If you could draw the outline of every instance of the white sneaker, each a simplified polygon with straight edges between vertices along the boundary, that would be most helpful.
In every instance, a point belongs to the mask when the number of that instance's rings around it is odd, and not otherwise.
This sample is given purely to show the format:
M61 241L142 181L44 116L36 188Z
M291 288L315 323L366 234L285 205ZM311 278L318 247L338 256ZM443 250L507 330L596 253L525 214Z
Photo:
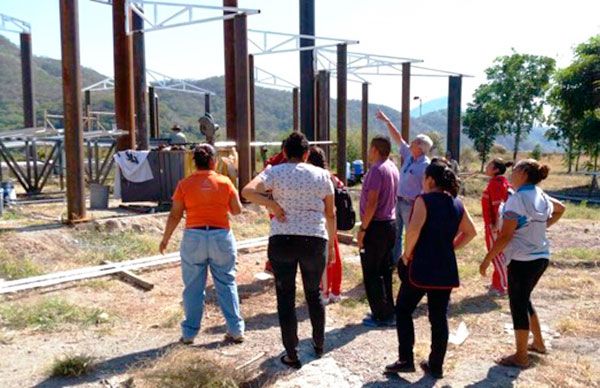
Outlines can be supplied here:
M331 294L329 297L329 303L338 303L342 300L341 295Z
M330 296L326 294L321 294L320 297L323 305L327 305L329 304L331 300L330 301Z

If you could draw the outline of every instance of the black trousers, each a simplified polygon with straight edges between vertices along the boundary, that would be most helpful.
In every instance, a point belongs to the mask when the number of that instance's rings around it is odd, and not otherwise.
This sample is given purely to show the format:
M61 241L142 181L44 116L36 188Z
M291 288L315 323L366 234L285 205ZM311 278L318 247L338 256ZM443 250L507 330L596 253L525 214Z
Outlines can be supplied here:
M512 260L508 266L508 291L510 307L513 323L514 330L529 330L529 316L535 314L535 310L531 302L530 295L548 266L549 260L543 258L531 261L520 261Z
M276 283L277 308L283 343L289 357L296 358L298 341L297 329L298 325L295 308L296 282L296 276L298 265L300 268L306 301L313 330L312 335L314 343L317 347L323 347L325 326L325 309L320 298L320 283L326 264L327 240L316 237L285 235L277 235L269 238L268 257L272 265Z
M431 326L431 348L429 358L429 365L432 371L442 373L444 359L446 352L449 333L447 317L447 313L451 290L427 290L414 287L410 283L404 276L401 276L402 281L396 303L396 325L399 344L399 360L415 364L413 351L415 340L414 328L412 315L418 304L425 294L427 295L428 312L428 316Z
M372 221L367 228L364 240L364 252L361 252L361 263L366 294L374 320L387 320L393 318L394 312L394 307L392 289L393 257L392 257L396 236L396 230L395 221Z

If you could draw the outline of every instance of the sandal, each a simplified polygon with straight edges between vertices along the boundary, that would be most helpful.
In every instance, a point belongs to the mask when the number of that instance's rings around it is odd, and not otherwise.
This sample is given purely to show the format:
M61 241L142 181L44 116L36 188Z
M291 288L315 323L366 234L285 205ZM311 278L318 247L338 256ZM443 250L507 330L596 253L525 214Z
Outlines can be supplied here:
M529 344L527 350L534 353L545 355L546 353L547 355L547 350L546 348L540 349L536 347L532 344Z
M495 362L499 365L509 367L515 367L521 369L526 369L529 367L529 363L525 364L522 364L517 361L515 355L511 355L495 360Z
M299 359L291 359L286 355L284 355L280 357L280 361L285 365L295 369L299 369L301 368L301 364Z

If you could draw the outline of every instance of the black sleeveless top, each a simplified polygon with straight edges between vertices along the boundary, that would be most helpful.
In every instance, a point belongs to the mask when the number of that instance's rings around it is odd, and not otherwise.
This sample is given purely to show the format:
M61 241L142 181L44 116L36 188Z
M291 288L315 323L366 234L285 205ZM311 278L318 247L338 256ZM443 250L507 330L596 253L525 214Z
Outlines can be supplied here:
M464 213L463 203L457 198L453 198L449 194L441 192L432 192L420 196L424 201L427 211L427 216L414 250L413 259L409 264L409 279L412 285L419 288L436 289L451 289L459 286L459 279L457 263L453 245L454 240Z

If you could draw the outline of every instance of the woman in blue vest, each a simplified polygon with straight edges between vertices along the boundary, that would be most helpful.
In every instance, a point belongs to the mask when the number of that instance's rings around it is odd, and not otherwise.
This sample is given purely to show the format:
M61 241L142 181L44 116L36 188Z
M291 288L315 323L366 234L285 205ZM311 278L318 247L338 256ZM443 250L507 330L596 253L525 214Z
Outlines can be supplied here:
M399 343L399 360L385 368L386 373L415 372L413 349L415 340L412 315L423 296L427 294L428 314L432 332L431 349L428 361L421 362L420 366L427 373L435 378L441 378L443 374L443 364L449 335L447 313L451 290L459 286L459 281L455 250L463 247L476 236L476 229L468 212L457 197L460 183L449 163L442 159L433 159L426 169L423 184L423 194L417 197L407 230L405 250L399 263L399 273L402 281L396 304L396 324Z

